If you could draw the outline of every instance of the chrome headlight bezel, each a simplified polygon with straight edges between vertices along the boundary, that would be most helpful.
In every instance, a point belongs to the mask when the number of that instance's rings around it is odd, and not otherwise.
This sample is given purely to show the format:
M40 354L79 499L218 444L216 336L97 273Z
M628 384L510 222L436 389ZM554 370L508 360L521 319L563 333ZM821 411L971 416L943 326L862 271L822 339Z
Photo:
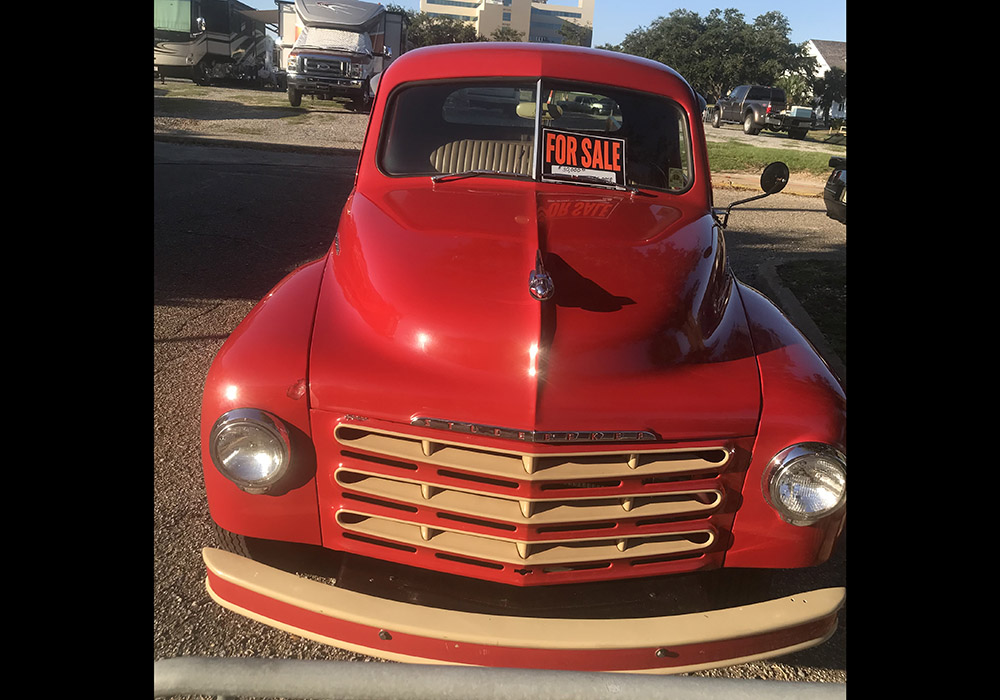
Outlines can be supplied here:
M218 418L210 431L209 440L209 452L213 463L220 473L235 484L242 490L252 494L264 494L287 473L292 455L288 430L278 418L265 411L252 408L240 408L228 411ZM233 454L221 454L222 446L221 441L235 431L248 429L256 432L258 438L267 442L266 452L270 453L271 463L260 476L251 476L246 468L231 464Z
M792 525L801 526L811 525L842 510L846 505L846 456L834 447L824 443L805 442L792 445L780 451L771 459L763 475L762 488L765 499L781 518ZM802 476L802 469L821 469L825 478L829 480L828 497L833 499L830 504L812 511L805 511L790 507L788 503L796 500L796 495L789 492L792 488L791 480L797 476Z

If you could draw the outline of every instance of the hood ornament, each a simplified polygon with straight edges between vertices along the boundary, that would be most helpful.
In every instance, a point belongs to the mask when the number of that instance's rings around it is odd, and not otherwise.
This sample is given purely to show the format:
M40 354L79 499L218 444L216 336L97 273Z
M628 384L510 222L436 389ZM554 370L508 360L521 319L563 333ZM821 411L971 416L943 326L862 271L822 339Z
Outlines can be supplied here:
M535 268L529 275L529 291L534 299L544 301L550 298L554 292L554 284L552 279L545 270L542 258L542 252L538 250L536 256L536 263Z

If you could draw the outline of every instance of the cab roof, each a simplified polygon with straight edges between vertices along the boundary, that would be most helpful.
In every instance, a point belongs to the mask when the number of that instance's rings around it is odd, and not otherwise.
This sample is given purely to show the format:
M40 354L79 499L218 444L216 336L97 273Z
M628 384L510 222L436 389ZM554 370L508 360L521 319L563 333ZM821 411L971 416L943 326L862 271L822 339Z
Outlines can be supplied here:
M698 111L697 98L688 83L676 71L656 61L617 52L572 46L526 43L481 42L430 46L407 52L396 59L385 72L379 87L380 93L386 94L400 84L417 81L485 77L539 77L590 82L667 95L693 111Z

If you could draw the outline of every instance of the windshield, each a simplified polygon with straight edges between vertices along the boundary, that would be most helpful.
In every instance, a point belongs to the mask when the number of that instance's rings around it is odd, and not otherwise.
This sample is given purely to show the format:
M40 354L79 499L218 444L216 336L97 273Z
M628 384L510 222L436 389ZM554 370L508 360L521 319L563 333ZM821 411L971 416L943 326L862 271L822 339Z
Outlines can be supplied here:
M154 29L182 32L191 32L192 28L190 0L154 0Z
M622 188L634 187L678 191L686 189L692 181L690 136L684 112L677 103L665 97L606 86L524 79L516 81L498 81L431 83L408 86L396 91L389 101L379 151L379 165L388 175L401 176L474 173L550 181L563 181Z
M305 47L347 51L358 53L372 53L371 41L367 34L327 28L313 27L304 27L292 47L296 49Z

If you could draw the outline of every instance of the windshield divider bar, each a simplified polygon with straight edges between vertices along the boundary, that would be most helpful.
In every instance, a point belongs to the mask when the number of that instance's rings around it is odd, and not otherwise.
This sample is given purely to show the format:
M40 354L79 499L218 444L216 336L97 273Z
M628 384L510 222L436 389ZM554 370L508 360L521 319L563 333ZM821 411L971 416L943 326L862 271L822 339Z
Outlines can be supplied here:
M536 103L534 133L534 155L532 165L532 181L538 181L538 165L541 154L540 131L541 117L542 80L540 76L536 84Z

